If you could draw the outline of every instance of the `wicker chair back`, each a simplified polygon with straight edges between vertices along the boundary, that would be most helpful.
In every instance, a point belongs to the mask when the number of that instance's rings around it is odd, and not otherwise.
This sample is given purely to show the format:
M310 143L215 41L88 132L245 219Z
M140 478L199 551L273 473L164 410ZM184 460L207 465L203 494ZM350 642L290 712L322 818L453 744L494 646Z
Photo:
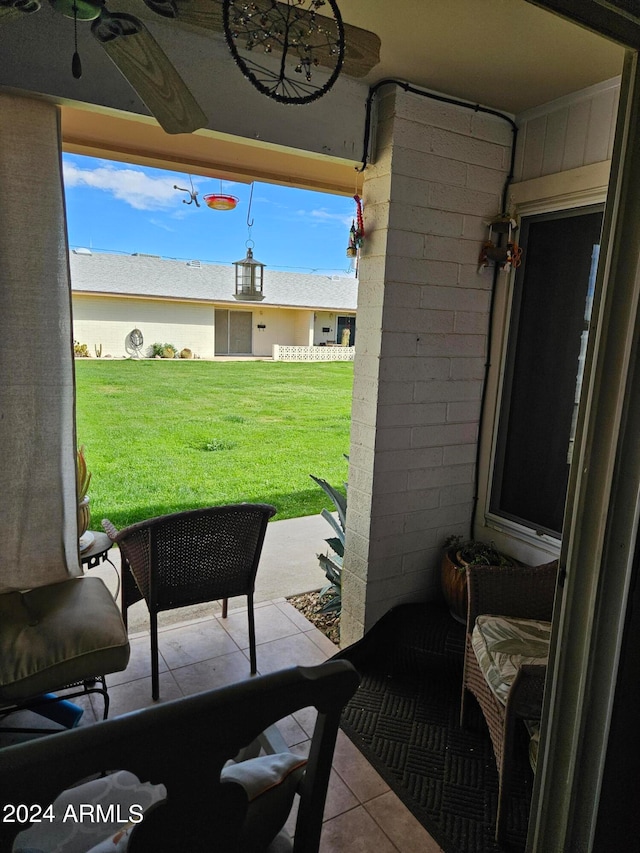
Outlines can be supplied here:
M255 632L253 608L253 592L268 521L276 512L275 507L265 504L245 503L197 509L151 518L118 531L106 518L102 524L110 538L120 546L123 571L122 594L122 611L126 622L127 607L144 597L150 614L152 671L152 689L154 700L159 696L157 616L159 612L221 599L223 603L223 617L227 617L227 598L243 595L247 596L251 663L251 674L256 672Z

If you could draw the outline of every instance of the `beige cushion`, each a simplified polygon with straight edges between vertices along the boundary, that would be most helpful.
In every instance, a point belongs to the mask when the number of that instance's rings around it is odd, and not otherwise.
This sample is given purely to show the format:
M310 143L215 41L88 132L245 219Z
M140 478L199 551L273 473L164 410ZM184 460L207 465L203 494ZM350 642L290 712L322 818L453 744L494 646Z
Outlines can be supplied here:
M292 753L287 752L265 755L236 763L228 763L221 772L221 780L225 782L235 782L243 788L248 800L248 807L240 837L240 848L243 853L262 853L268 849L272 853L291 849L286 833L279 834L289 815L297 789L307 763L307 759Z
M535 773L537 767L537 763L539 751L540 731L540 722L536 720L525 720L525 724L530 738L528 751L530 764L532 769Z
M129 657L129 643L119 610L103 581L97 577L81 577L37 588L23 593L11 592L0 595L0 704L18 702L99 675L125 670Z
M502 704L506 704L508 694L519 668L523 664L547 664L551 629L551 623L547 622L509 617L482 615L477 618L472 634L472 646L480 667L489 686L496 697Z

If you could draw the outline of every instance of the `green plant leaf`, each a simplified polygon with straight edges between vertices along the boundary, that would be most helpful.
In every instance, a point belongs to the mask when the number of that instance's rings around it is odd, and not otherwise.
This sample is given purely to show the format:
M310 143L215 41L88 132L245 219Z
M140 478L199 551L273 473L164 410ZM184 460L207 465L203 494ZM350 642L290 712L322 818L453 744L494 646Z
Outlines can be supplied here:
M344 550L345 552L344 543L344 539L341 539L332 537L325 540L330 547L335 551L338 556L344 557Z
M319 554L318 559L322 568L324 569L325 575L332 585L340 587L341 583L341 579L342 565L328 555Z
M336 507L341 525L343 529L346 529L346 517L347 503L345 497L325 480L316 476L311 474L310 476L325 492L331 499Z
M341 610L341 596L337 596L332 599L324 604L320 609L320 612L325 613L335 612L336 611Z
M339 521L335 519L334 515L325 508L321 512L322 517L329 523L334 530L338 539L344 544L345 540L345 532Z

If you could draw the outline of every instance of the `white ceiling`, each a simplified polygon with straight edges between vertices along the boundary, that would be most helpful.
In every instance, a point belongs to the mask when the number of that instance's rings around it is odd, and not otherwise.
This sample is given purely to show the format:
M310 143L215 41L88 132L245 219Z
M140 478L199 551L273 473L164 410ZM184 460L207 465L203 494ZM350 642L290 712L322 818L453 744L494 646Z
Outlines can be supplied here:
M381 62L366 79L369 83L388 77L398 78L421 86L516 114L530 108L619 75L624 51L620 47L522 0L337 0L346 23L376 32L381 40Z
M128 11L143 17L174 62L210 120L209 128L193 134L168 135L160 131L131 87L110 62L85 25L77 34L85 72L78 82L70 75L70 58L73 47L73 23L53 11L44 0L41 11L0 26L0 87L36 92L63 105L63 133L66 149L155 165L182 164L194 173L232 175L242 180L268 180L353 193L353 162L361 158L367 86L389 77L516 115L526 110L616 76L622 71L623 49L522 0L336 0L347 24L377 33L381 42L380 61L365 78L355 79L342 75L330 95L302 108L279 105L257 93L238 73L221 36L171 23L149 11L140 0L107 0L108 9Z

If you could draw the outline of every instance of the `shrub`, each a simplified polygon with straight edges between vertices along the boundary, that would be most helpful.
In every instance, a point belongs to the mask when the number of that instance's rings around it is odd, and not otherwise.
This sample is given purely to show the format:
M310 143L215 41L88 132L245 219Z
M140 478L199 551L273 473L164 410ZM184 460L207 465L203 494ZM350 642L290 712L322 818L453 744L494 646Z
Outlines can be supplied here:
M79 357L88 358L90 357L87 344L81 344L77 341L74 340L74 353L75 357Z
M183 359L189 359L193 358L193 353L191 349L187 348L183 348L180 352L179 356Z
M175 358L177 352L177 348L173 344L165 343L164 344L156 342L151 345L151 357Z

